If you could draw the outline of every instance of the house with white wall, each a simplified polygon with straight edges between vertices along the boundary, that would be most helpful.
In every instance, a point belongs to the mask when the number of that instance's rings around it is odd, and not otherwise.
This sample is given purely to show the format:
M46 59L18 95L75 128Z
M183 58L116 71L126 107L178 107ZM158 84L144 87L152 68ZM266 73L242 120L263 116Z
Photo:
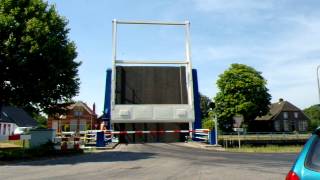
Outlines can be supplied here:
M4 106L1 108L0 125L0 135L12 135L17 128L20 127L32 128L37 126L37 122L26 112L23 109L11 106Z

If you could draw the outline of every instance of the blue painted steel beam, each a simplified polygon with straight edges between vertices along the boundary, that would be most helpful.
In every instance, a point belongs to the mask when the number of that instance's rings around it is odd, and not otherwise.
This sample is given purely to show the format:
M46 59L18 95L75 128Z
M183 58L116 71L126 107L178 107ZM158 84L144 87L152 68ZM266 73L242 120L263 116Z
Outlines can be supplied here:
M200 129L202 128L201 115L200 100L200 96L199 92L198 83L197 71L196 69L192 69L193 83L194 100L195 119L194 124L194 129Z
M106 77L105 94L104 106L103 113L103 118L102 118L107 124L107 129L111 129L110 117L111 115L111 81L112 71L111 69L107 69L106 73Z

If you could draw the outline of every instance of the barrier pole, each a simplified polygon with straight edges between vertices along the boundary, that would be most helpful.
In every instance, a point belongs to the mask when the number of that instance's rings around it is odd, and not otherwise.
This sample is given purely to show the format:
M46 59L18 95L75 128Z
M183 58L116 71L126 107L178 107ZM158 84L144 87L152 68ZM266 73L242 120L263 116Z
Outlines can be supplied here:
M215 145L218 145L218 125L217 118L214 114L215 128Z

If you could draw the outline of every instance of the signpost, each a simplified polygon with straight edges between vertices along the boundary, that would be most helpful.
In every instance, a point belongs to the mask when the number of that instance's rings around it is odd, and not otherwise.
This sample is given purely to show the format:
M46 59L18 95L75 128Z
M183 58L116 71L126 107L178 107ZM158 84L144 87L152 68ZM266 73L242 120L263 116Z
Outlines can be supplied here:
M234 122L233 126L234 128L232 129L238 133L238 145L240 149L241 147L240 136L240 132L243 132L244 130L245 129L241 128L240 127L243 121L244 120L242 115L235 115L233 118Z

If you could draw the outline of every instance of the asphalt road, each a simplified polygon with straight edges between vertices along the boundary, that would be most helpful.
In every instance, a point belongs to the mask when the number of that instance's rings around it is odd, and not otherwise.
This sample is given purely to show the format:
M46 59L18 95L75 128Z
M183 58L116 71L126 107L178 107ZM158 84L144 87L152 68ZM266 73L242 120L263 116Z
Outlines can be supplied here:
M15 164L0 166L0 179L15 179L19 180L34 179L90 179L94 180L99 179L187 179L221 179L225 180L229 179L233 180L240 179L257 179L261 180L265 179L276 180L284 179L295 159L298 154L266 154L236 153L218 152L207 150L186 147L182 144L174 144L157 143L153 144L139 144L119 145L115 150L69 157L37 161L22 162Z

